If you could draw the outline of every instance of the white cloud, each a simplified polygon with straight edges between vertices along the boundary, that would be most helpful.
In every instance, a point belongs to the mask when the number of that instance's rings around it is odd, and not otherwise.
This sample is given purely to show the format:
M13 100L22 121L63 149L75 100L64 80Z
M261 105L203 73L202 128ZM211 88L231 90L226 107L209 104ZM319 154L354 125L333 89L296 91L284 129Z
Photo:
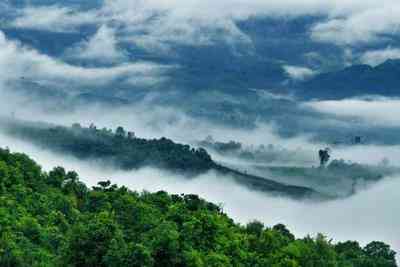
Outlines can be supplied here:
M373 126L400 126L400 117L397 115L400 114L400 99L396 98L372 97L374 98L366 98L324 101L314 101L306 103L305 105L314 109L320 112L330 114L363 120L366 124Z
M283 65L285 72L289 75L291 79L296 80L304 80L311 77L316 74L316 72L306 67L297 66L293 66L285 65L284 67Z
M7 40L4 34L0 30L0 82L5 82L19 79L22 77L37 81L56 81L67 84L92 85L104 85L116 79L124 78L141 77L158 77L168 67L146 62L139 62L123 64L111 67L97 68L86 68L79 66L71 65L43 54L14 42Z
M367 64L372 66L376 66L383 63L388 60L391 59L400 59L400 49L398 48L393 48L389 47L387 48L382 50L378 50L368 51L362 55L360 59L362 63Z
M118 42L115 30L111 28L106 25L102 25L98 30L97 33L88 40L81 43L66 52L69 57L76 58L92 60L103 62L119 62L125 58L124 52L118 48Z
M41 30L45 30L55 32L75 31L80 25L95 23L98 19L96 13L91 11L89 12L80 12L70 8L56 5L51 6L41 6L37 7L29 6L19 11L16 19L10 23L11 26L19 28L23 28Z
M116 22L122 27L127 38L146 48L163 49L168 48L168 42L175 42L196 45L203 45L211 43L216 39L221 39L231 44L243 43L249 44L250 40L237 26L235 22L257 16L272 16L291 17L305 15L319 15L326 16L327 20L317 24L312 28L311 35L315 40L345 45L379 40L382 34L397 34L400 21L400 2L396 0L334 0L330 1L312 0L222 0L218 1L206 0L105 0L101 8L83 12L60 6L34 7L30 6L19 12L19 17L11 24L15 26L25 28L44 29L52 31L66 31L73 30L82 24Z
M116 1L106 1L102 10L102 14L112 20L117 21L125 26L124 31L127 40L132 42L141 47L149 50L163 52L169 52L170 44L174 43L189 45L209 45L217 41L224 41L230 45L251 43L250 39L238 29L236 25L231 19L224 16L224 14L218 15L207 6L195 1L173 1L169 2L161 1L134 1L118 0Z
M379 1L379 6L365 4L365 8L358 10L356 10L348 15L339 14L330 18L325 22L319 23L312 28L312 36L315 40L335 43L341 45L352 45L362 43L377 42L383 38L382 35L398 35L400 22L400 2L388 0L386 1Z

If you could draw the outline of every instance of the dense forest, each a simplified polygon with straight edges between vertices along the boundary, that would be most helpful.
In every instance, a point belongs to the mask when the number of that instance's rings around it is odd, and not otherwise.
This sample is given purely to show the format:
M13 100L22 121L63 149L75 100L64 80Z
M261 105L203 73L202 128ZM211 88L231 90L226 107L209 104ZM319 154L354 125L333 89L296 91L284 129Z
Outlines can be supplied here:
M255 221L244 225L237 224L224 213L221 207L207 202L195 195L171 195L162 191L154 193L145 192L141 193L131 191L126 188L113 185L107 180L90 189L80 182L77 173L65 171L62 167L58 167L47 173L26 155L12 152L0 148L0 267L26 267L79 266L83 267L128 266L134 267L197 266L218 267L233 266L322 267L326 266L355 267L396 267L395 254L388 245L375 240L362 248L357 242L349 241L335 244L321 234L314 237L297 238L282 224L267 228L260 222Z
M14 120L2 119L0 123L6 133L14 137L19 138L45 149L73 156L79 159L100 161L103 166L114 167L126 170L130 170L148 166L178 173L188 178L194 178L211 171L217 174L230 179L253 190L300 199L304 198L321 200L330 199L331 197L317 192L307 187L287 185L272 180L238 171L216 163L204 148L193 148L188 145L176 143L167 138L155 139L145 139L139 138L132 132L127 131L121 127L114 130L104 128L100 129L93 125L86 127L76 124L68 127Z

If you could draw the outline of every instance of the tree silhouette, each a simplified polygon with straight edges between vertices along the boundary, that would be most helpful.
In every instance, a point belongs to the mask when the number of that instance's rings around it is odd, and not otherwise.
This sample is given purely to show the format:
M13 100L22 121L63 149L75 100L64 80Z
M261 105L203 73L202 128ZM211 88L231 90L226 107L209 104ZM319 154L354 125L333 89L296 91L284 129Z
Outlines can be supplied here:
M330 152L329 148L327 148L319 150L320 166L321 167L327 166L326 165L330 158Z

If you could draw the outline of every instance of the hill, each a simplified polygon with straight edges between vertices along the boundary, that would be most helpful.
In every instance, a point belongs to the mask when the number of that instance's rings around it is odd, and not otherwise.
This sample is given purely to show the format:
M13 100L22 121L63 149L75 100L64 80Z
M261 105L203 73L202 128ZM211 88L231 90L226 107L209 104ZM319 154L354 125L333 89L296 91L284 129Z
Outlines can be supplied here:
M222 142L214 141L210 135L206 140L197 143L220 158L220 164L241 170L245 169L246 173L250 173L261 177L266 176L273 180L283 183L311 188L319 192L333 196L339 197L348 197L381 181L386 177L392 176L399 173L399 168L392 166L384 160L379 164L371 165L357 163L343 160L344 159L333 159L323 168L318 167L318 160L317 151L310 149L297 148L293 149L271 145L247 146L237 141Z
M261 177L240 172L220 165L215 162L204 148L193 148L188 145L178 144L166 138L148 140L136 137L134 133L126 131L120 126L114 131L110 129L98 129L93 125L86 127L75 124L71 127L64 127L38 123L31 123L6 119L2 121L3 131L14 137L23 139L44 149L73 156L79 159L100 161L103 166L114 167L124 170L132 170L144 167L154 167L178 173L190 178L195 178L212 170L218 174L229 177L238 183L254 190L278 195L282 195L298 199L329 199L329 197L321 194L307 187L286 185Z
M133 267L184 266L346 266L396 267L395 252L386 244L376 241L369 244L363 248L356 242L349 241L342 243L334 244L321 235L299 239L289 232L283 224L270 228L259 222L252 222L245 226L237 224L225 214L219 206L209 203L195 195L170 195L166 192L148 193L133 192L124 187L113 185L106 181L90 189L80 182L77 174L58 167L48 173L43 172L37 164L24 154L14 154L7 150L0 149L0 234L0 266L8 267L41 266L129 266Z

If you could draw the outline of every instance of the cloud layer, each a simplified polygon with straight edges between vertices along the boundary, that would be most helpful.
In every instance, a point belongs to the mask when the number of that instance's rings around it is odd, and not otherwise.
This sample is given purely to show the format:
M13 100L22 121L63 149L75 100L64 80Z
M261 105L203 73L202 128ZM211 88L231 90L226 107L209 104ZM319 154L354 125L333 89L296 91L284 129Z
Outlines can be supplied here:
M363 54L360 59L362 63L367 64L372 66L376 66L383 63L388 60L391 59L400 59L400 49L398 48L394 48L388 47L388 48L380 50L375 50L369 51Z
M16 42L8 40L4 34L0 31L0 83L4 84L10 81L18 80L22 78L37 82L49 82L54 83L58 82L58 86L79 84L81 86L93 85L97 86L104 85L118 79L124 79L135 77L139 79L152 77L159 78L167 67L147 62L142 62L126 63L108 67L85 67L73 65L66 63L61 60L53 58L28 47L26 47Z
M81 26L87 24L91 24L97 20L96 16L97 16L96 12L80 12L68 7L57 5L51 6L28 6L22 9L18 10L17 18L8 25L18 28L62 32L74 31Z
M367 124L371 126L377 126L396 127L400 126L400 119L398 115L400 112L400 99L396 98L375 97L364 98L327 101L314 101L306 103L305 105L314 109L319 112L345 117L359 119L363 120Z
M128 39L144 47L165 45L166 42L174 42L194 44L207 44L223 35L223 39L232 42L247 42L251 40L237 27L236 22L253 17L271 16L275 17L286 16L292 17L309 15L326 17L326 19L317 23L310 29L312 38L318 41L328 42L344 45L379 41L382 35L398 35L398 27L400 23L400 2L393 0L376 1L372 0L335 0L331 1L309 0L286 0L282 1L274 0L269 1L255 0L224 0L220 1L202 0L149 0L145 1L141 0L106 0L102 6L88 11L82 11L57 5L53 6L27 7L19 12L19 16L10 24L22 28L43 29L53 31L71 31L82 25L90 23L94 24L116 22L121 26Z

